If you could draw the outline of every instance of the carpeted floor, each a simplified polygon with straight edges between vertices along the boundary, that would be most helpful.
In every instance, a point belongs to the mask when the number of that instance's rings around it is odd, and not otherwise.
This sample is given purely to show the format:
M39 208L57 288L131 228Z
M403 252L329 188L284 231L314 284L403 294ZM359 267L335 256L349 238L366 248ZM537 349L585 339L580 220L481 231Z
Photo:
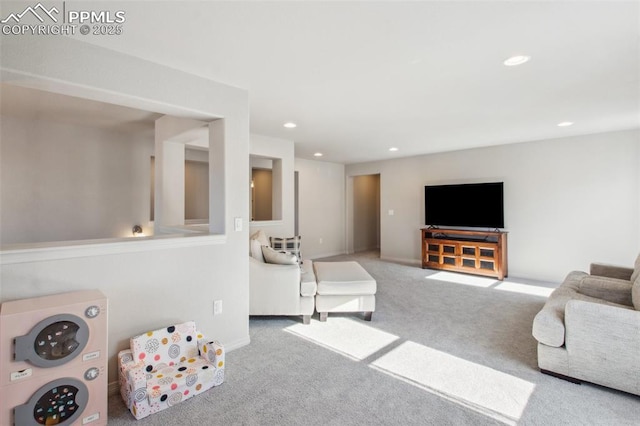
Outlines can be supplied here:
M417 267L381 261L374 252L322 260L357 260L377 281L376 309L371 322L365 322L359 314L330 315L326 323L317 322L317 313L310 326L303 325L298 317L252 318L250 322L251 344L227 354L226 380L223 385L137 422L116 395L109 398L109 425L401 425L486 425L503 424L538 425L636 425L640 416L640 397L589 384L577 385L542 374L537 370L536 343L531 334L532 319L542 306L553 285L510 278L501 283L490 279L426 270Z

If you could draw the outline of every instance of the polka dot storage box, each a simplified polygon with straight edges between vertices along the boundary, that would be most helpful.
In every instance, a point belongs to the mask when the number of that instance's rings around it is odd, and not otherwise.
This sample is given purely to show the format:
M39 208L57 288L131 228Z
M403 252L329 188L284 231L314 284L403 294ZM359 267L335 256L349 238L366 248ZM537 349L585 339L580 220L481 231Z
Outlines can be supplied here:
M195 323L191 321L148 332L130 339L130 349L121 351L118 355L119 374L121 395L125 403L137 420L174 405L224 382L224 348L219 342L206 340L196 329Z

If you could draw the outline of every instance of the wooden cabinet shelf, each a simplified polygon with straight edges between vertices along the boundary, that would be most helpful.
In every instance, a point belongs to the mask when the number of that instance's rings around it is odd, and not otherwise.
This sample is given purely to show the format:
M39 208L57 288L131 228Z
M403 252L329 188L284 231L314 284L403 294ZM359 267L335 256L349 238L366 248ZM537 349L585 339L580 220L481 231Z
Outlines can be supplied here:
M495 277L501 280L508 275L507 254L507 233L500 231L486 231L462 230L439 228L424 228L421 230L422 236L422 268L445 270Z

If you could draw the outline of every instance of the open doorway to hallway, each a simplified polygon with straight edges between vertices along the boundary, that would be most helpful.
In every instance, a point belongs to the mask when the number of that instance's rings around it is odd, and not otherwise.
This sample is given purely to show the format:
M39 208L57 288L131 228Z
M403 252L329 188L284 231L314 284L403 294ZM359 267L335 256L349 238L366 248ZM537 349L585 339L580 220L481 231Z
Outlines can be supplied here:
M367 251L377 251L379 255L380 243L380 174L353 176L353 250L355 253Z

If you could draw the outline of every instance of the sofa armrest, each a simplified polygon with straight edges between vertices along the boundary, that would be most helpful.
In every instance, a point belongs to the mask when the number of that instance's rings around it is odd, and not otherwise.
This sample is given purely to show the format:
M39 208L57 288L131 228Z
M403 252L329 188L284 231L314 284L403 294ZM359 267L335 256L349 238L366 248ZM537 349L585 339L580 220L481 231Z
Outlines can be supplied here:
M567 302L565 309L566 341L567 346L575 345L586 346L585 340L590 342L594 344L607 346L623 344L627 349L636 348L640 345L640 311L636 311L631 307L616 306L574 299Z
M301 288L300 292L302 296L315 296L317 291L317 286L316 279L313 266L313 262L310 260L305 260L301 265Z
M126 349L118 352L118 361L119 373L122 383L122 378L126 378L129 372L138 369L144 369L144 363L140 360L134 360L132 351L130 349Z
M200 356L204 359L211 363L217 368L224 368L225 358L225 353L223 345L217 341L212 341L204 339L198 339L198 347L200 352Z
M630 392L637 392L640 387L640 357L637 352L640 345L640 311L636 311L630 308L594 303L578 300L572 300L567 303L565 312L566 332L566 348L571 358L570 372L573 377L583 375L583 379Z
M281 265L264 263L249 257L249 280L250 284L249 293L249 315L301 315L300 309L301 289L301 273L299 265Z
M590 266L590 275L613 278L629 281L634 270L631 268L618 266L599 263L592 263Z
M299 264L291 265L287 265L271 264L259 261L253 258L249 258L250 264L250 287L263 286L277 286L281 291L290 290L293 286L299 294L300 288L300 283L301 273Z
M632 285L630 281L602 276L585 276L579 282L577 291L582 294L614 303L630 306L632 305L632 292L631 294Z

